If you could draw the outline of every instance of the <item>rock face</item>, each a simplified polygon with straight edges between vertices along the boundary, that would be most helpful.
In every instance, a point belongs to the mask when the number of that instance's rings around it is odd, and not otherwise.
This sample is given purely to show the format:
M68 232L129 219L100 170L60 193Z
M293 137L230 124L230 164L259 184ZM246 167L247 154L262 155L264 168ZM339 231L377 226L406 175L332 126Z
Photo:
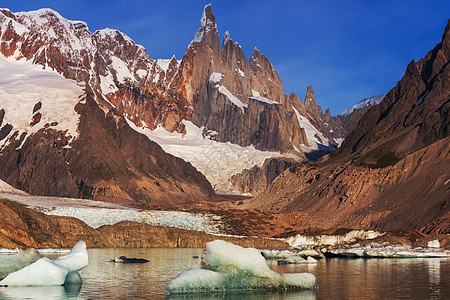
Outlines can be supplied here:
M398 82L396 87L389 92L380 104L370 109L362 118L358 126L350 135L344 143L342 149L343 153L360 153L360 162L368 164L376 164L378 159L385 156L390 156L395 159L399 159L405 156L444 138L449 135L449 105L450 93L449 89L450 75L450 25L447 25L440 43L422 59L417 62L411 61L406 70L404 77Z
M144 247L167 248L204 248L206 243L219 238L246 247L256 247L261 249L284 248L288 247L287 243L277 240L253 238L237 238L222 236L218 237L200 232L167 227L158 227L132 222L123 222L113 225L104 226L94 230L78 219L67 217L49 216L25 207L17 203L0 198L0 225L2 229L0 233L0 248L27 248L31 247L38 248L71 248L78 240L84 240L88 247L101 248L139 248Z
M226 31L221 49L215 17L210 6L206 5L202 14L200 27L181 61L177 61L174 56L171 60L154 60L147 54L145 49L117 30L105 29L91 33L84 22L67 20L53 10L46 9L30 12L13 13L6 9L0 10L0 51L5 57L24 58L58 71L65 77L90 84L94 90L102 92L121 114L139 126L145 126L151 129L161 125L170 131L184 132L183 120L192 120L197 126L218 132L216 138L220 141L228 141L244 146L252 144L259 149L286 152L296 152L302 157L301 144L310 147L317 142L326 146L338 144L334 141L309 141L304 128L293 113L292 107L301 105L298 101L295 105L283 91L283 86L275 69L266 56L256 47L248 62L240 45L231 39L230 34ZM322 114L308 114L308 112L322 110L314 103L308 103L308 110L297 109L307 119L320 131L321 121L314 119ZM276 108L262 100L259 106L251 104L250 96L260 100L266 98L278 103ZM221 74L221 80L211 84L211 76L214 72ZM244 106L244 110L235 108L236 98ZM326 139L335 137L325 133Z
M188 163L166 153L155 143L130 128L125 119L98 94L87 87L85 101L77 104L76 109L80 117L78 126L79 136L72 143L65 132L55 130L51 127L43 128L29 136L23 134L19 137L12 136L2 150L0 175L2 179L16 187L35 195L48 195L84 198L116 198L160 205L194 201L214 197L214 192L207 179Z
M231 177L231 181L234 186L236 186L241 193L246 194L257 195L261 193L272 183L274 179L284 171L289 168L293 166L299 165L299 162L292 159L284 158L276 158L266 159L262 167L257 166L257 165L250 169L246 169L242 172Z
M292 167L276 178L266 192L241 207L256 207L274 211L301 211L311 217L312 227L325 228L353 228L387 230L415 229L425 233L443 233L447 235L450 231L449 200L450 148L449 126L450 76L450 20L441 42L421 60L417 63L413 61L408 65L404 76L392 90L386 95L381 103L370 108L344 143L341 149L316 164L309 164L299 167Z

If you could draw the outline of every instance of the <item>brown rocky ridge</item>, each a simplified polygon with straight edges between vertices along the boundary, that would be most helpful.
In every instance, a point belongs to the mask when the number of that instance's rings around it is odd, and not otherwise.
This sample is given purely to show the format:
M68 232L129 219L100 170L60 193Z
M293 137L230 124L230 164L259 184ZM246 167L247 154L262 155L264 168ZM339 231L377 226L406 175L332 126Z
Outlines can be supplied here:
M204 248L206 243L219 238L245 247L255 247L264 249L281 248L287 248L287 244L279 240L245 237L241 238L225 236L216 236L202 232L168 227L154 226L132 222L122 222L117 224L104 226L95 229L90 227L78 219L69 217L49 216L37 211L27 208L20 204L4 199L0 199L0 248L65 248L70 248L80 240L84 240L89 248L143 248L147 247L160 248Z
M440 43L417 63L413 61L409 64L403 77L393 89L388 93L380 104L370 108L344 143L341 149L316 162L297 167L292 167L277 177L269 188L261 195L238 206L244 208L259 208L272 211L287 212L299 211L307 215L311 220L311 227L324 229L339 228L347 228L384 230L417 230L423 233L446 234L450 233L450 212L449 208L450 190L450 147L449 124L450 86L450 19Z

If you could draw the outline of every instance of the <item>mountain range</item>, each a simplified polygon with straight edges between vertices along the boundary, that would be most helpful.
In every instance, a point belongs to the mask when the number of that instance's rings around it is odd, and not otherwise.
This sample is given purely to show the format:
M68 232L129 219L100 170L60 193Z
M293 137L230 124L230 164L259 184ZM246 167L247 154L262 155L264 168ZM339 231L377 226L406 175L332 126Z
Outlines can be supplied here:
M137 44L126 35L116 30L106 29L91 33L85 22L68 20L52 9L15 13L5 9L0 11L1 53L12 67L13 61L30 63L43 66L45 70L52 70L66 78L86 85L82 96L87 102L72 102L73 109L65 107L72 115L71 129L67 132L61 120L66 118L64 113L52 118L44 115L46 108L42 101L30 99L29 107L22 115L31 121L23 127L11 112L10 99L5 95L1 104L1 118L5 120L0 136L3 167L0 178L14 186L35 194L77 197L115 197L149 203L164 203L149 194L158 193L161 200L163 191L180 191L180 196L190 189L160 185L159 178L166 182L167 176L185 181L195 176L194 189L199 190L198 197L192 195L187 198L211 197L212 193L208 183L192 170L175 175L172 171L160 176L153 173L153 162L141 163L134 151L119 149L123 143L116 131L129 126L150 130L161 127L170 132L186 133L186 121L203 129L203 136L220 143L230 142L239 146L280 153L271 163L278 165L272 179L289 165L317 158L335 149L350 131L341 117L331 117L329 110L324 114L316 102L313 88L308 86L304 104L296 94L285 95L279 76L267 57L256 48L248 61L239 44L231 39L227 31L221 49L215 19L211 6L206 5L202 14L200 27L181 61L173 57L168 60L151 58L143 47ZM228 185L216 191L246 193L263 189L266 184L244 190L238 175L244 169L222 172L228 176L219 178ZM64 155L48 166L48 156L53 150ZM90 115L88 108L105 111L104 120L99 123L99 115ZM162 173L180 168L158 162ZM162 151L151 149L147 155L163 157ZM47 151L35 151L38 140ZM40 135L50 133L55 136L44 141ZM48 173L58 173L54 180L48 180ZM207 160L207 153L203 152L197 160ZM150 191L135 194L146 185ZM113 119L116 123L116 129L107 123ZM107 143L117 139L118 147ZM125 162L119 169L118 158ZM255 165L244 164L248 171ZM102 127L114 136L106 135ZM175 159L163 158L164 163ZM59 105L60 100L48 105ZM208 187L204 191L196 186ZM210 181L213 175L205 174ZM55 143L54 138L63 141Z
M336 117L328 109L324 112L317 103L313 88L309 85L303 102L296 94L284 94L282 81L268 58L256 47L248 60L240 44L227 31L221 44L212 5L206 5L201 15L200 26L182 59L153 59L126 34L112 29L90 32L86 22L68 20L52 9L15 13L5 9L0 9L0 64L2 69L0 105L0 179L31 194L93 199L131 203L143 203L156 206L214 200L219 192L258 195L253 199L224 205L284 213L302 212L308 215L307 229L352 228L391 230L407 228L429 233L449 233L449 138L448 128L450 39L447 25L441 42L422 59L409 64L403 77L393 89L386 94L365 99Z

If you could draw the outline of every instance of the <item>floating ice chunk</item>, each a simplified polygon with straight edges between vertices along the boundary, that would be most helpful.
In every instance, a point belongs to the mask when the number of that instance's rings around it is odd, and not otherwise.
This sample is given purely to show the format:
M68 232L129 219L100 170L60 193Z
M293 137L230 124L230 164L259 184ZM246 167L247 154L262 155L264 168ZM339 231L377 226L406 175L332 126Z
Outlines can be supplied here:
M18 249L17 252L11 255L0 255L0 279L5 278L9 274L17 271L31 264L39 259L40 257L38 253L35 249L22 250Z
M208 269L212 269L226 265L233 265L244 271L250 272L257 276L276 277L280 277L278 273L270 269L260 251L254 248L245 248L220 240L214 241L206 244L206 253L202 258L204 264Z
M224 277L220 273L213 271L205 269L193 268L184 271L171 281L169 283L165 289L172 293L177 294L181 293L206 292L223 291L224 283Z
M293 289L304 289L313 288L315 284L315 276L307 273L289 274L280 274L270 269L260 251L253 248L244 248L221 240L217 240L206 244L206 253L202 258L202 263L203 269L189 269L183 272L171 281L165 288L172 294L183 293L220 292L251 290L280 289L282 290Z
M18 252L18 249L17 248L15 249L0 248L0 254L14 254Z
M284 284L288 286L302 288L313 288L316 279L314 275L309 273L284 273L283 275L282 273Z
M29 286L60 285L64 284L66 277L69 272L66 268L59 266L55 264L47 258L44 257L35 262L31 265L27 266L20 270L10 274L4 279L0 281L0 286Z
M82 279L78 272L71 272L66 276L64 284L66 285L68 284L81 285L82 283Z
M310 257L318 259L320 259L324 258L324 257L323 253L314 249L310 249L306 248L307 249L303 249L281 250L261 250L261 254L268 260L275 259L284 259L290 256L294 256L295 255L300 256L304 258Z
M346 248L342 248L327 250L325 250L327 256L350 257L379 258L427 258L450 257L450 251L442 249L430 248L412 247L405 245L397 246L399 245L391 245L387 244L385 245L372 243L362 247Z
M66 283L75 284L81 284L81 276L76 272L88 265L88 256L85 242L80 240L72 249L69 254L60 257L54 260L50 260L44 257L25 267L8 275L7 277L0 281L0 286L39 286L62 285Z
M305 259L302 257L298 255L294 255L278 261L278 264L313 264L317 263L317 260L312 257L308 257Z
M82 269L88 265L88 255L85 242L80 240L72 249L68 254L60 257L54 260L53 259L53 263L62 267L66 268L70 272L74 272L78 271Z
M48 253L55 254L65 254L70 252L72 250L68 249L60 249L47 248L43 249L37 249L37 251L41 254L50 254Z
M427 245L429 249L430 248L440 248L440 244L438 239L430 241L429 241Z

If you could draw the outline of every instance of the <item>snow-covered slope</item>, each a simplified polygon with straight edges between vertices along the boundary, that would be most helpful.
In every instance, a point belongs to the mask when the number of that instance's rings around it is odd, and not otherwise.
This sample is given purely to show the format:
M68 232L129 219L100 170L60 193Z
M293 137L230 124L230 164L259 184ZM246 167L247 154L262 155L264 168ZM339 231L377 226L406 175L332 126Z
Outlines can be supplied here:
M77 103L82 100L83 90L75 81L67 79L54 71L46 69L39 65L34 65L29 61L22 60L17 62L14 58L6 58L0 54L0 108L5 109L5 114L3 122L11 124L13 128L10 133L11 136L18 129L19 135L26 131L28 136L49 125L56 130L67 131L66 135L75 138L77 135L77 125L79 121L79 115L75 112L74 108ZM33 116L40 114L40 121L33 125ZM42 107L33 112L34 108L40 102ZM8 137L4 141L8 142ZM0 146L4 146L3 142Z
M364 107L369 106L373 106L379 104L383 99L386 95L387 94L381 94L383 95L373 96L369 98L366 98L362 100L356 104L352 106L346 110L340 113L339 116L346 116L352 113L354 110L366 108Z
M302 150L305 152L309 152L317 150L323 150L323 148L329 148L329 152L333 150L332 145L326 137L315 127L311 123L308 119L300 114L296 108L292 107L297 117L300 127L304 129L307 137L308 142L308 146L302 144Z
M256 165L262 166L266 158L280 155L280 153L256 150L253 146L245 147L229 143L222 143L214 141L202 136L203 128L199 128L188 121L184 121L186 132L185 136L178 132L171 133L160 127L152 131L146 128L139 128L131 122L128 124L133 128L149 137L149 139L157 143L167 152L188 161L208 179L218 193L238 193L235 187L231 184L230 180L231 176L240 172L245 169L249 169Z

